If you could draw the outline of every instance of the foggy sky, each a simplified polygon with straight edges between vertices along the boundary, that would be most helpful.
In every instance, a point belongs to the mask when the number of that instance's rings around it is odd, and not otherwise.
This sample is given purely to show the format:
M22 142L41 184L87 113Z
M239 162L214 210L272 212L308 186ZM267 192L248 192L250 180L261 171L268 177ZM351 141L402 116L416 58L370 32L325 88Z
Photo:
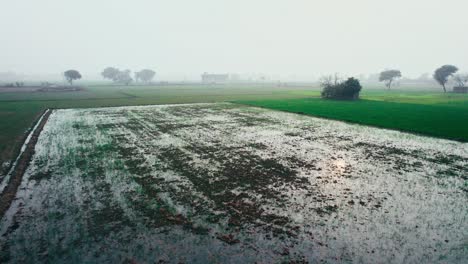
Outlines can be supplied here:
M377 72L386 68L402 69L403 75L416 77L425 72L432 72L437 67L444 64L454 64L464 71L468 71L468 0L243 0L13 0L0 0L0 31L2 38L0 42L0 72L11 71L30 74L60 73L73 67L85 74L96 76L105 66L114 66L124 69L138 70L144 68L154 68L160 78L169 77L196 79L202 72L231 73L264 73L269 75L305 79L316 77L322 74L338 72L349 75Z

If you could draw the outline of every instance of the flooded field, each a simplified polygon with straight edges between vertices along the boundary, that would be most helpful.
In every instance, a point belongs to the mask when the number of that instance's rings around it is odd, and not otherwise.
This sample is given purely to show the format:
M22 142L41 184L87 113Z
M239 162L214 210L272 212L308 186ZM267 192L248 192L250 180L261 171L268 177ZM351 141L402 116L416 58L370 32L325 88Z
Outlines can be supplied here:
M468 257L468 144L245 106L223 103L205 104L58 110L53 111L38 140L33 158L14 201L1 222L0 262L71 262L116 263L125 262L144 263L165 262L228 263L315 262L398 263L461 262Z

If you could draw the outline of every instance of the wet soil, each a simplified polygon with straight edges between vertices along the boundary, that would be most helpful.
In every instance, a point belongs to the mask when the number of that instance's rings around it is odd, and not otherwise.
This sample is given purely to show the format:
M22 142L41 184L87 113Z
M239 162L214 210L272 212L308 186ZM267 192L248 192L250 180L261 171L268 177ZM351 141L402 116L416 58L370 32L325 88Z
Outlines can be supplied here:
M2 220L0 262L164 262L225 263L254 262L359 262L364 263L387 262L458 262L466 257L467 204L468 144L412 135L379 129L231 104L197 104L186 105L64 110L53 111L36 144L36 150L12 205Z

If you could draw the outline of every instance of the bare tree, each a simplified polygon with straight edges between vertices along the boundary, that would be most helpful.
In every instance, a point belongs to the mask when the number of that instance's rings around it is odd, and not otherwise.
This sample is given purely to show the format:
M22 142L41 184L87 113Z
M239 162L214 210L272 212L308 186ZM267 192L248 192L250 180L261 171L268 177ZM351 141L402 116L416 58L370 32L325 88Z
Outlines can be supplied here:
M464 87L468 81L468 73L458 73L460 74L456 74L453 76L453 80L457 83L457 86L462 87Z
M325 75L320 78L319 81L321 87L326 87L339 84L344 81L343 80L338 73L336 73L332 75Z

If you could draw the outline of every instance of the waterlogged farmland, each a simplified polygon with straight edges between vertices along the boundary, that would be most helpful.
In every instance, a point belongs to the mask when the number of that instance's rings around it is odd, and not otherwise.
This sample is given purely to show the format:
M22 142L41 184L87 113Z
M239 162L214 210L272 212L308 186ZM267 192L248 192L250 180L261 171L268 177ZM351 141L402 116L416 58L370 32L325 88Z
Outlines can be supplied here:
M293 114L225 103L54 110L38 139L33 159L24 176L16 198L1 222L1 262L159 262L216 262L349 261L373 263L380 262L460 262L468 257L468 144Z

